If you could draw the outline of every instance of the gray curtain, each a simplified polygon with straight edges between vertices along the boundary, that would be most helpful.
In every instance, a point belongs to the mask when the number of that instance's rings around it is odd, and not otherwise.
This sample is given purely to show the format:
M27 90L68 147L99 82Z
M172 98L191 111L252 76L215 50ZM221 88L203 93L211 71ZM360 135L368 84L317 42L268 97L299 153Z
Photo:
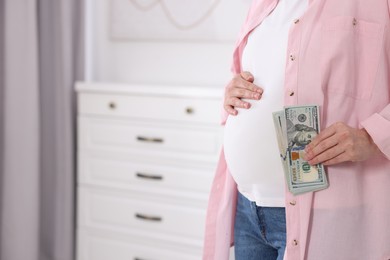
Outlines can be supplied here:
M82 0L0 0L0 157L0 260L74 260L75 192L75 125L75 95L73 88L75 80L82 80L83 70L83 10L84 4Z

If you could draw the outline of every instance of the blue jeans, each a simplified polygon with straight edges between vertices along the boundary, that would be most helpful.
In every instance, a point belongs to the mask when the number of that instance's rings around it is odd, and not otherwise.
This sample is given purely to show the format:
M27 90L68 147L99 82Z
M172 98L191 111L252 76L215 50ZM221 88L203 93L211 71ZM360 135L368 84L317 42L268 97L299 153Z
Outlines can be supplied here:
M283 258L286 244L286 226L285 207L258 207L255 202L250 201L240 193L238 193L236 216L234 230L235 252L235 260L282 260Z

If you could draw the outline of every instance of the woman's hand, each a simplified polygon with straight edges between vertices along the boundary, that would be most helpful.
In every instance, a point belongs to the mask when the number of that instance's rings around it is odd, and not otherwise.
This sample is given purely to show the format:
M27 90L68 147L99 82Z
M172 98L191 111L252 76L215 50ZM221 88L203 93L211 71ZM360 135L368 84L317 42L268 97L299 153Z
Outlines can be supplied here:
M312 165L322 163L325 165L332 165L344 162L351 161L353 162L366 160L375 155L381 152L365 129L357 129L350 127L344 123L340 122L334 124L327 128L314 138L312 142L305 147L306 154L305 159Z
M249 72L242 72L236 75L229 83L225 90L224 105L224 109L231 115L237 115L238 111L234 108L241 108L250 109L250 103L241 100L242 98L259 100L264 90L254 84L253 85L254 79L253 75Z

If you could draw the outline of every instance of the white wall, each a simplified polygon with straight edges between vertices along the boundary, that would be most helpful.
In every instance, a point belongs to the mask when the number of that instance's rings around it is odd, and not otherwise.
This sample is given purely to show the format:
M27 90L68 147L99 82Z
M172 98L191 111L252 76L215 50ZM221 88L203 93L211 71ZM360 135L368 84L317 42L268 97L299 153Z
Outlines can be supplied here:
M231 77L230 67L234 41L221 43L215 42L153 41L114 41L109 38L109 0L87 0L87 35L87 62L86 67L88 80L109 82L178 85L224 86ZM227 26L238 32L240 27L246 16L246 7L239 10L233 10L237 14ZM240 1L249 6L249 0L221 0L225 1Z

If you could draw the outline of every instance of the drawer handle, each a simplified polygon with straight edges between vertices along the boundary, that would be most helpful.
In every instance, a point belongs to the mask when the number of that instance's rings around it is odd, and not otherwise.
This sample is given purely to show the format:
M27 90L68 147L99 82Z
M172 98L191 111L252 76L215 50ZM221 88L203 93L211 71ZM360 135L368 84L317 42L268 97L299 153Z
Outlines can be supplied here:
M156 180L163 180L163 176L158 175L154 175L142 173L136 173L136 176L139 178L145 179Z
M163 143L164 140L161 138L153 138L147 137L139 136L138 135L137 140L143 142L158 143Z
M187 107L186 109L186 113L189 114L193 114L194 113L194 109L191 107Z
M161 222L162 220L162 218L160 217L154 216L150 216L143 214L136 213L135 216L137 218L143 220L155 222Z
M134 257L133 260L147 260L144 258Z
M112 110L116 109L117 106L115 102L110 102L108 105L111 110L112 108Z

